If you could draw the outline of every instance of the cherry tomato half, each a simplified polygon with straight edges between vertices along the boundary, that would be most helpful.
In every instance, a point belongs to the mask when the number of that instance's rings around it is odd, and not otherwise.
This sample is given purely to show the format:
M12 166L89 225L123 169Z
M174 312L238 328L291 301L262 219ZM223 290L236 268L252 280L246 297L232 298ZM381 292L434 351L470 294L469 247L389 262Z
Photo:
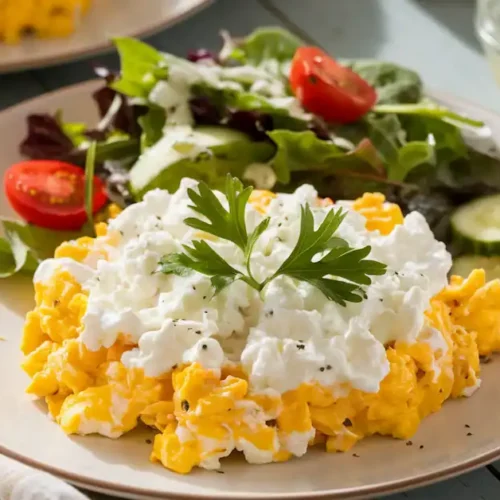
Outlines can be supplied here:
M50 160L35 160L17 163L11 166L6 172L4 178L4 186L7 198L15 211L28 222L37 226L60 230L71 230L81 228L87 219L85 208L85 172L80 168L68 163ZM93 212L100 210L106 202L107 198L103 183L99 178L95 177L93 188Z
M320 116L328 122L347 123L357 120L369 111L373 106L377 99L376 91L367 82L354 72L338 63L323 51L315 47L301 47L296 52L292 61L290 76L290 84L293 91L305 109L314 114Z

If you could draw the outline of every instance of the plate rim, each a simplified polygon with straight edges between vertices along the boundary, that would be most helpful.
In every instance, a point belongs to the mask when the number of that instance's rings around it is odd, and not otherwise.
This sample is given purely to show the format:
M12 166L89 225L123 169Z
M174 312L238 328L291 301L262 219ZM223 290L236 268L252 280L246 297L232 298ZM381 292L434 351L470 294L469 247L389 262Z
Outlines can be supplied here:
M168 493L169 497L173 500L246 500L283 499L303 500L352 499L369 498L373 495L392 494L442 481L479 468L500 458L500 445L497 449L486 452L455 465L449 466L445 465L429 474L415 475L406 479L395 480L380 484L304 493L260 493L254 494L250 492L240 493L230 493L223 491L217 494L181 493ZM88 490L103 492L113 495L120 495L126 498L136 498L165 499L165 493L146 488L123 485L98 479L93 479L76 473L72 473L26 456L0 444L0 453L23 464L48 473L77 486ZM96 79L93 79L62 87L42 94L23 101L0 111L0 121L5 117L32 105L50 98L57 94L90 91L103 81ZM448 92L426 87L426 94L436 99L452 103L457 107L462 106L479 110L483 114L496 118L500 121L500 114L494 111L468 100ZM215 0L207 0L208 4Z
M3 64L0 60L0 75L5 75L15 73L24 70L42 69L70 62L77 62L95 55L99 55L111 52L113 48L112 44L109 40L108 42L100 42L88 48L83 48L72 51L56 56L43 56L36 59L30 59L24 61ZM150 27L129 33L125 36L136 38L143 38L151 36L163 30L171 27L183 21L213 4L216 0L197 0L196 4L184 10L179 14L171 18L164 20L152 20L152 24ZM40 39L41 43L45 40Z

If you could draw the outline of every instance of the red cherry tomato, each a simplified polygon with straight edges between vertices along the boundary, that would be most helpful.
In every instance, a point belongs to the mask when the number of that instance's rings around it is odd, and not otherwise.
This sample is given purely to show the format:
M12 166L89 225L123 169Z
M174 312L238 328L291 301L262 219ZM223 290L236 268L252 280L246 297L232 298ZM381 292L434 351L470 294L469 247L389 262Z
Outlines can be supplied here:
M322 50L315 47L301 47L296 52L292 61L290 76L290 85L296 96L306 110L323 118L328 122L347 123L357 120L369 111L374 105L377 99L376 91L361 77L349 69L339 64Z
M72 230L81 228L87 219L85 208L85 175L83 169L68 163L50 160L35 160L18 163L11 166L6 172L4 178L4 186L7 198L15 211L28 222L37 226L60 230ZM103 183L99 178L95 177L93 188L93 212L100 210L106 202L107 198Z

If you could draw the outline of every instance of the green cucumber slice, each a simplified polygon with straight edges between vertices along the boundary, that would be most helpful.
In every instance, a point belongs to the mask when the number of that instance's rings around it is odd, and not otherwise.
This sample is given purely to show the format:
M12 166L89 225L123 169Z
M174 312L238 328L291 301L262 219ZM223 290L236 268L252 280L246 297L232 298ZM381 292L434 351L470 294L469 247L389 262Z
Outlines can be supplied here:
M485 255L500 255L500 194L478 198L460 207L451 215L451 224L453 235L453 243L455 248L462 253Z
M451 270L451 274L460 276L467 278L474 269L484 269L486 274L487 281L500 278L500 257L490 257L474 255L465 255L455 259Z

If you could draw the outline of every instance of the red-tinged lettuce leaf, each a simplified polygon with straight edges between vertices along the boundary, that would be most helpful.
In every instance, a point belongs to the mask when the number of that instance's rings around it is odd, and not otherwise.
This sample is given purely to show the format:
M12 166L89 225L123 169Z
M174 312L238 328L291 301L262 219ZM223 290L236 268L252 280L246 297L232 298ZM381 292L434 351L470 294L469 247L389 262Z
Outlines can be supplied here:
M20 145L20 153L25 156L31 159L50 159L70 161L73 156L74 150L74 145L72 141L64 132L61 126L56 118L48 114L34 114L27 117L28 132L26 137Z
M130 104L127 98L112 88L112 84L117 80L118 76L107 69L103 67L96 67L94 72L105 81L105 85L93 93L92 96L97 106L101 120L102 120L97 131L107 133L115 131L120 131L137 138L141 136L141 128L138 122L139 117L145 114L148 110L147 106L135 105ZM96 130L88 130L87 135L95 133ZM103 140L93 135L91 139Z

